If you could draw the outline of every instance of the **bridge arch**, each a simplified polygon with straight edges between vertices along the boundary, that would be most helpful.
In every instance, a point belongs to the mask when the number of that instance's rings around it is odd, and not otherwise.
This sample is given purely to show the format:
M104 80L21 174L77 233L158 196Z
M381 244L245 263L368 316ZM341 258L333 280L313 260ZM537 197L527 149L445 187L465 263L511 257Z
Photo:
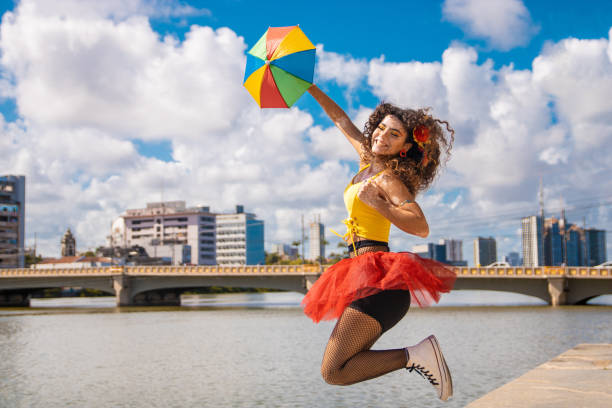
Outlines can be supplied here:
M480 278L458 279L455 284L454 290L483 290L499 292L509 292L521 294L540 299L548 303L551 299L548 287L548 281L545 279L523 279L501 278L497 277L495 278Z
M306 292L303 276L296 275L294 276L254 276L250 277L246 276L204 276L182 277L178 279L171 276L149 277L131 277L130 282L131 288L130 295L135 296L146 292L164 290L172 290L181 292L192 289L216 286L275 289L302 293Z
M608 294L612 294L612 281L609 279L587 279L589 280L568 279L568 285L567 304L585 304L590 300L598 296Z

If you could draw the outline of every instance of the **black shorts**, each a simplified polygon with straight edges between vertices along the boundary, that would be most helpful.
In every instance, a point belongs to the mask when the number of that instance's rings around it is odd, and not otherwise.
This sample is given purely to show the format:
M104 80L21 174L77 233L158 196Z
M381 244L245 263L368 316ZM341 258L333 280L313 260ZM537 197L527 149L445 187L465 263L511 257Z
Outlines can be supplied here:
M348 306L372 317L380 323L383 333L391 328L400 321L409 310L411 298L409 290L386 290L373 295L355 300Z

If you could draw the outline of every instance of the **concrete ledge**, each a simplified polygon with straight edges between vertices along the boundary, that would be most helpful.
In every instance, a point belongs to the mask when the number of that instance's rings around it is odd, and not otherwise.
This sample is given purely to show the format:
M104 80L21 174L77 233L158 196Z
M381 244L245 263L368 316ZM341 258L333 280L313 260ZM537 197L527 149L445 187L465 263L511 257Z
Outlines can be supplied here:
M586 407L591 408L612 408L612 344L580 344L532 370L520 377L469 404L466 408L503 408L507 407L568 408Z

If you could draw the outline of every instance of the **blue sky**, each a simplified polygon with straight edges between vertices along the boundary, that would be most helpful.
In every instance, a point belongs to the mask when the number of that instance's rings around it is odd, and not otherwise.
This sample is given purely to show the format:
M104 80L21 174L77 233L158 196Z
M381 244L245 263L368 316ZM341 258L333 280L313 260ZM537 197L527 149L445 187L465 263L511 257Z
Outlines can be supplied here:
M127 208L136 208L159 199L162 184L167 199L184 199L190 204L208 204L215 211L229 211L239 202L266 221L266 246L297 239L300 214L312 219L319 213L325 224L339 230L344 213L340 192L357 165L349 147L309 95L303 96L291 110L259 111L241 85L245 53L269 26L299 25L318 48L315 82L349 112L359 127L380 99L407 106L432 106L434 114L450 121L457 133L452 158L434 186L419 199L433 228L427 241L392 232L396 250L445 237L464 240L464 258L472 262L472 239L481 234L498 238L498 257L520 249L520 217L537 211L537 193L540 177L544 183L547 213L555 215L565 206L571 222L612 230L610 166L604 157L612 152L612 107L607 96L612 92L611 2L589 2L498 0L396 1L375 3L312 1L306 9L294 2L138 0L120 1L1 1L0 112L4 117L1 173L26 174L29 183L27 243L37 233L39 245L50 255L58 251L60 233L70 226L84 249L103 244L109 223Z

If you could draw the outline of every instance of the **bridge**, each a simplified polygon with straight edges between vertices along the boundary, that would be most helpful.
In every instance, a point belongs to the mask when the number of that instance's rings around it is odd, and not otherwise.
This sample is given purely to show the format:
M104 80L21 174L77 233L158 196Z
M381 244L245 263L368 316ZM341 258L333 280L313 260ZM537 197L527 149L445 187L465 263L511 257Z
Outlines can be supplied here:
M0 307L15 306L28 307L32 296L39 294L44 288L77 287L100 290L115 296L117 306L152 305L180 305L180 293L193 289L215 286L276 289L305 293L329 265L257 265L253 266L120 266L80 268L30 269L0 269ZM552 305L582 304L599 295L612 294L612 268L572 267L494 267L451 267L458 276L454 290L487 290L512 292L540 298Z

